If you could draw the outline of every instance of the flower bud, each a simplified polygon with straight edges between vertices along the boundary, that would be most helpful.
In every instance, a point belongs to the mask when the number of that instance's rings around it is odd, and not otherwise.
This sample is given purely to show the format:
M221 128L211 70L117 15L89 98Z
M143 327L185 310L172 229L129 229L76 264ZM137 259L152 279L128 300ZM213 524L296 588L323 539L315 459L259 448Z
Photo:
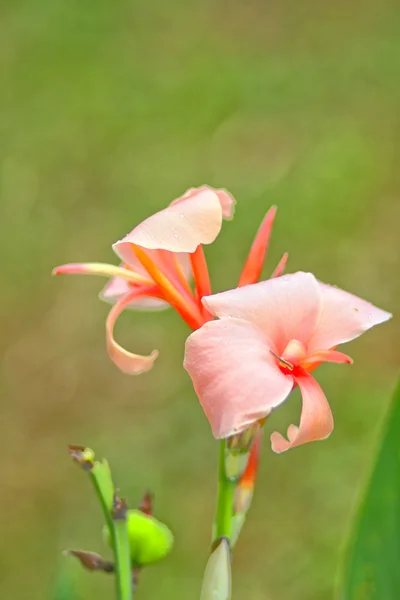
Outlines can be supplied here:
M140 567L157 562L166 556L172 548L173 542L173 535L169 528L154 517L146 514L139 510L131 510L127 511L127 525L131 559L132 565ZM110 538L108 529L104 529L104 535L108 543L110 543Z
M231 596L231 563L229 544L226 538L221 538L216 548L212 553L208 561L205 571L200 600L230 600Z

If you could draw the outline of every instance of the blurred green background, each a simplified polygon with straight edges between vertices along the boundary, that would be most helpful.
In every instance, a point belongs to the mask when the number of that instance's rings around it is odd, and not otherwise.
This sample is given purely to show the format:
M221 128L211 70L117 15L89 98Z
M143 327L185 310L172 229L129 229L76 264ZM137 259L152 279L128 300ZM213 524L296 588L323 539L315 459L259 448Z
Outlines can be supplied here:
M109 458L118 484L134 506L144 489L154 490L157 516L169 524L176 534L176 549L164 563L143 573L138 598L198 598L209 542L215 499L217 448L182 365L186 326L173 311L158 314L128 313L118 323L117 338L131 349L144 353L158 347L161 353L153 372L134 379L120 374L107 358L104 341L104 323L108 308L95 297L104 282L94 278L50 278L52 266L73 261L115 261L110 244L190 187L205 184L229 189L238 200L236 216L208 251L215 291L234 286L255 231L271 203L279 206L266 272L268 276L285 250L290 252L288 271L311 270L323 281L334 283L395 313L399 301L400 133L400 8L397 0L360 0L329 2L286 0L172 0L164 3L153 0L2 0L0 7L0 253L2 280L0 299L1 483L0 506L0 598L50 599L64 547L84 548L102 552L101 515L87 478L71 462L65 450L68 443L87 444ZM399 326L395 319L345 348L355 360L354 367L324 366L317 373L333 408L337 427L329 440L276 456L265 442L256 498L234 558L234 598L250 600L323 600L331 597L334 576L344 538L373 456L380 425L393 388L399 353ZM113 598L112 577L77 571L81 599ZM296 392L267 426L270 430L298 420L300 402Z

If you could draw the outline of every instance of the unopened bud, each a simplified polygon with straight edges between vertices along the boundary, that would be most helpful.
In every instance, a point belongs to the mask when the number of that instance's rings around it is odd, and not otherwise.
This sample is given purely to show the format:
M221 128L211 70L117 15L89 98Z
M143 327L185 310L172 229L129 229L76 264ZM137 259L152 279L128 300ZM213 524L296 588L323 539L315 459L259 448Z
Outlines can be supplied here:
M173 545L173 535L169 528L154 517L146 514L139 510L127 510L127 525L131 559L132 565L140 567L154 563L159 561L169 553ZM104 528L104 534L106 539L110 544L110 537L108 529Z
M231 596L231 562L229 542L226 538L221 538L218 542L218 544L212 553L208 561L205 571L200 600L230 600Z

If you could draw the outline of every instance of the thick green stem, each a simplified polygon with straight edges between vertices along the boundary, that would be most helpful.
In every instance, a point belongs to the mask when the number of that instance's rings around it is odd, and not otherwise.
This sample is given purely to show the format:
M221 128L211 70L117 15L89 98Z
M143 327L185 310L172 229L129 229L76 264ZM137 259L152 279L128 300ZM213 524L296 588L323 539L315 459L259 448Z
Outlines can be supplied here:
M231 539L232 520L233 512L233 503L236 486L237 481L229 479L226 475L225 460L226 444L225 440L221 440L220 443L219 466L218 485L218 494L214 536L215 540L224 537Z

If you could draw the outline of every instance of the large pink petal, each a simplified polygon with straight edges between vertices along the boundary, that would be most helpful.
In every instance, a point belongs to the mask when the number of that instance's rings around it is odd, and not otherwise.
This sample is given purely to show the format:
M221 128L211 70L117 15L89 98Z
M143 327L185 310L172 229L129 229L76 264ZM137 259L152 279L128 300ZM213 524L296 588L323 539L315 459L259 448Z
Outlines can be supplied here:
M376 307L370 303L349 293L335 287L325 284L319 282L322 295L322 310L317 328L308 345L308 352L330 348L342 343L350 341L357 337L367 330L378 324L386 321L391 318L391 314Z
M154 350L151 354L147 356L137 355L126 350L115 341L113 332L115 323L121 312L133 302L135 298L143 296L145 293L142 289L138 289L131 292L117 302L112 308L107 318L106 325L106 340L108 353L111 359L118 368L123 372L130 375L143 373L151 369L158 355L158 351Z
M109 281L100 293L100 298L105 301L113 304L129 293L134 289L129 283L121 278L115 277L109 280ZM134 297L132 301L126 308L144 310L162 310L168 308L169 304L164 300L152 297L138 296L139 297Z
M230 316L245 319L259 326L272 340L278 353L282 353L288 343L293 339L300 341L306 346L314 331L319 318L321 307L321 295L318 283L314 276L310 273L299 272L294 274L287 275L203 298L203 304L213 314L221 318Z
M197 188L192 188L188 189L182 197L175 200L170 204L178 203L185 199L190 198L195 196L199 193L205 190L210 190L214 191L217 195L221 206L222 212L222 216L226 219L230 219L233 217L234 209L236 201L225 189L216 189L206 185L204 185Z
M184 365L193 382L194 388L211 426L214 435L217 439L224 438L241 431L254 422L268 415L272 409L282 403L291 391L293 384L293 377L284 375L279 369L261 330L246 321L235 319L222 319L224 320L208 322L187 338Z
M138 245L146 249L161 249L173 252L194 252L199 244L208 244L214 241L220 231L222 223L222 209L218 195L214 190L206 188L193 195L173 204L151 216L140 224L124 238L113 245L113 249L122 260L129 263L133 260L133 251L130 244Z
M288 429L288 435L289 441L284 438L280 433L274 432L271 436L272 450L278 453L283 452L291 448L308 442L325 439L329 436L333 429L334 424L332 414L329 405L321 388L317 382L310 374L303 370L299 370L295 378L302 395L302 409L299 428L291 424Z

